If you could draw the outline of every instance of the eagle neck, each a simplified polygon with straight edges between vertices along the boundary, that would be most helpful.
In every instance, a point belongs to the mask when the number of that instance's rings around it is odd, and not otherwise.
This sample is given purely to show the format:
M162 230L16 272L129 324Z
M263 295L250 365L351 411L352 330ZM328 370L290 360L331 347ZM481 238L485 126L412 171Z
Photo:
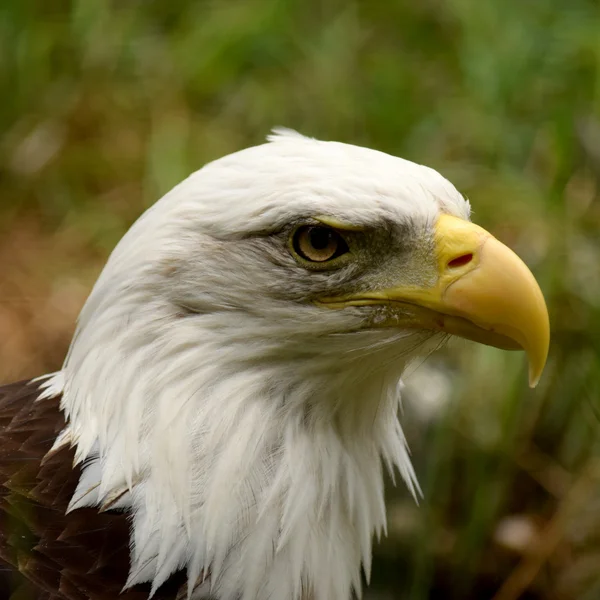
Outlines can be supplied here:
M189 344L177 344L171 353L153 354L143 347L126 355L109 354L121 377L107 378L108 366L92 354L71 356L78 369L61 373L50 385L62 391L70 441L75 442L77 460L86 464L71 503L71 511L84 506L128 510L132 516L130 574L127 586L150 580L155 591L178 569L187 569L191 590L200 598L207 588L218 600L266 600L270 598L345 600L360 591L361 569L370 576L372 537L386 531L383 470L398 471L414 493L416 483L399 420L399 371L382 369L382 356L348 365L326 365L294 356L294 361L235 361L211 351L210 340L204 340L204 352Z

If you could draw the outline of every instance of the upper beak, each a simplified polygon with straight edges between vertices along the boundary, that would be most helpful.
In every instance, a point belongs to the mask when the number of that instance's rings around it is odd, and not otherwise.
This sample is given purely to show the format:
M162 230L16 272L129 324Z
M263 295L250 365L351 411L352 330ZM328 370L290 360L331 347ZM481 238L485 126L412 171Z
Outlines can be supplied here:
M432 287L402 286L356 296L343 304L407 303L416 307L409 326L442 331L505 349L524 349L529 360L529 381L531 388L537 384L544 368L549 346L549 318L543 295L532 273L515 253L482 228L467 221L447 215L441 215L435 226L435 249L437 261L437 281Z

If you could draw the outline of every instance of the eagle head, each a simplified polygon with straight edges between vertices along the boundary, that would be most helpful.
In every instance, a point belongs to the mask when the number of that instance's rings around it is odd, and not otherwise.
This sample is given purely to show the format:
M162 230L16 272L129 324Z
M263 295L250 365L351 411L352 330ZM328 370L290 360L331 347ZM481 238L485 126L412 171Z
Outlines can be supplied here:
M128 585L150 580L155 591L175 570L187 569L190 597L254 600L279 599L347 600L360 590L361 568L369 575L372 537L385 529L383 470L398 471L414 494L418 489L398 419L400 378L409 361L432 351L452 334L506 349L525 349L530 359L530 384L536 384L545 363L549 338L548 317L542 294L530 272L515 254L469 219L470 205L448 181L432 169L365 148L310 139L282 129L266 143L211 162L174 188L136 222L112 253L84 308L63 370L49 381L47 393L61 392L67 427L60 440L73 443L84 470L69 509L91 506L131 513L131 567Z

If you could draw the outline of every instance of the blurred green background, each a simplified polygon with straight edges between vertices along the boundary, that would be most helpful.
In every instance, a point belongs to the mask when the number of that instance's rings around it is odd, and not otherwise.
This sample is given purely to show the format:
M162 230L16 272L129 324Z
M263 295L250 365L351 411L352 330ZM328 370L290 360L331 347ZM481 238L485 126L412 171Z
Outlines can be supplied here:
M472 200L474 219L516 250L537 275L551 311L553 342L546 372L537 390L527 389L525 357L463 342L431 358L408 378L404 422L425 497L418 508L402 489L389 491L389 537L378 544L369 599L600 599L600 60L600 6L596 0L488 0L357 1L277 0L254 1L128 0L2 0L0 12L0 382L37 375L60 367L80 308L108 253L135 218L173 185L207 161L263 140L272 126L285 125L312 136L370 146L438 169Z

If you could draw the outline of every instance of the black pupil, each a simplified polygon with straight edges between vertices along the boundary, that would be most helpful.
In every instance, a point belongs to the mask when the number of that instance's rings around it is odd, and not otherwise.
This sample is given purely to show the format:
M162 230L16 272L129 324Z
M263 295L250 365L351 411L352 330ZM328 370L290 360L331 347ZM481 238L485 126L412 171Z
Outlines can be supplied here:
M327 248L330 244L333 238L331 230L325 228L319 227L312 227L309 232L309 240L312 247L317 250L323 250Z

